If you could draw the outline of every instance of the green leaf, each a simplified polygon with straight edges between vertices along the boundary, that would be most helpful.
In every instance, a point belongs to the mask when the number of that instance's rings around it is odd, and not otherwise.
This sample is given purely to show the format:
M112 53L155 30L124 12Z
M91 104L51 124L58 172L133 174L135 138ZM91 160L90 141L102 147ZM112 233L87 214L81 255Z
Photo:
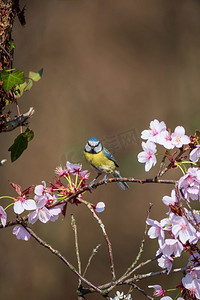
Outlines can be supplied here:
M41 79L43 72L43 68L37 72L34 72L30 71L29 74L29 78L33 80L34 81L39 81Z
M12 40L10 40L9 43L10 46L9 49L10 52L14 49L16 48L15 42Z
M18 135L16 139L15 138L13 145L7 150L10 151L11 151L11 161L13 162L19 158L24 151L28 146L28 142L32 140L34 136L34 132L31 130L27 128L25 132Z
M33 82L30 78L27 83L26 81L26 87L25 85L24 91L28 91L32 88L33 84Z
M15 95L19 98L22 96L24 91L29 91L31 88L33 84L33 82L30 78L28 81L29 82L25 82L21 84L17 85L16 86L14 91Z
M23 93L27 84L26 82L23 83L15 86L14 92L18 99L19 98L23 95Z
M7 99L5 99L5 104L6 106L10 104L10 101Z
M25 132L24 133L24 134L26 137L29 143L34 137L34 132L28 128L27 128Z
M8 71L1 71L1 79L3 82L3 87L6 92L13 88L16 84L20 84L24 83L25 79L24 78L24 72L19 70L18 70L11 73Z

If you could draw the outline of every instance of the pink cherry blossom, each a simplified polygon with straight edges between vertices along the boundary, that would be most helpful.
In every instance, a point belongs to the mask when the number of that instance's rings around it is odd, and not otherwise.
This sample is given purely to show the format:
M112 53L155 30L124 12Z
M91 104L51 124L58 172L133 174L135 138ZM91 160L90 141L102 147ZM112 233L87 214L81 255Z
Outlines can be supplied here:
M162 245L160 249L163 254L163 255L167 256L171 256L173 253L175 257L180 257L183 250L184 249L183 246L178 240L174 239L165 239L165 241L163 245Z
M200 186L200 171L198 168L194 168L192 167L188 169L186 174L179 179L178 186L179 190L181 190L180 196L183 198L189 202L191 200L189 199L196 200L199 198Z
M164 231L168 231L171 235L171 222L169 218L165 218L161 220L160 223ZM170 216L170 213L169 214Z
M68 160L66 164L68 172L74 175L79 174L82 168L82 165L80 164L76 164L70 163Z
M55 173L60 177L67 176L68 172L66 168L64 168L61 166L60 166L55 169Z
M19 200L15 201L14 206L14 211L16 214L20 214L25 210L35 210L37 208L36 205L35 201L32 199L27 199L23 196L21 197L17 199Z
M194 162L197 162L199 160L200 154L200 145L196 145L196 148L191 151L190 154L190 160Z
M81 170L79 174L81 178L80 179L84 181L88 179L90 175L91 174L87 171L89 170L83 170L82 172Z
M190 256L188 264L188 267L195 266L200 266L200 254L198 253L194 253Z
M21 239L25 241L28 241L30 238L31 237L27 230L22 226L20 225L18 225L14 227L13 230L13 234L16 235L16 236L18 240Z
M159 258L158 259L158 265L163 269L167 269L168 272L166 273L169 274L172 268L173 262L173 258L170 256L163 255Z
M44 194L46 186L46 184L43 180L42 184L43 182L43 185L39 184L41 185L36 185L34 191L34 193L38 196L42 196Z
M172 146L173 145L178 148L181 148L183 145L188 144L190 143L190 139L186 134L185 136L185 131L184 127L180 126L177 126L174 131L175 132L171 134L172 141L171 139Z
M50 216L51 214L50 221L54 222L55 221L59 218L59 214L61 213L63 208L65 204L60 204L62 205L58 205L54 207L50 208L49 207Z
M5 227L7 222L7 214L2 206L0 206L0 216L1 222L3 226L4 227Z
M200 280L198 279L193 279L193 278L190 274L186 274L186 275L182 280L183 286L190 291L191 296L194 297L194 296L198 299L200 299Z
M150 128L151 129L142 131L141 136L142 139L157 143L159 138L159 134L163 131L166 130L166 124L162 121L163 122L159 122L156 118L155 120L150 122Z
M50 220L51 216L50 212L49 211L46 207L41 207L43 208L38 208L34 211L29 214L28 221L29 223L33 224L39 219L42 223L46 223Z
M149 217L146 221L147 224L151 226L149 230L148 231L148 235L151 239L158 238L158 242L160 246L162 246L164 242L165 238L165 234L163 229L162 224L155 220L149 219Z
M37 187L37 190L35 189L36 194L35 192L34 200L35 200L37 204L40 203L40 208L46 204L53 203L57 200L56 195L51 196L53 195L49 194L51 193L45 192L47 190L46 186L44 190L44 186L40 185L39 185L35 187ZM38 205L37 206L38 208Z
M198 236L197 236L195 228L189 223L185 216L179 216L173 215L172 219L171 217L172 229L172 233L173 233L175 238L179 237L180 241L184 244L188 241L195 244L198 240Z
M142 147L144 151L140 152L138 155L138 161L142 163L145 163L145 171L148 172L151 168L151 167L155 165L157 161L155 154L157 152L156 147L156 145L152 142L147 141L146 143L144 142L142 142Z
M170 132L167 131L167 130L163 130L165 131L160 132L159 137L157 140L157 143L164 146L167 149L173 149L175 147L172 143L172 140Z
M169 196L164 196L162 199L163 203L168 206L171 205L176 205L174 204L178 203L178 201L176 195L175 189L173 189L171 193L171 197Z
M155 296L159 296L157 297L164 295L165 291L163 289L161 285L149 285L148 288L153 288L154 290L153 296L154 295Z
M200 266L195 266L197 267L191 267L189 273L192 277L193 278L200 279Z
M53 204L56 200L56 198L47 193L46 193L39 197L38 197L36 210L30 213L28 218L28 222L32 224L33 224L39 219L42 223L46 223L49 221L55 221L58 219L59 215L62 211L63 205L58 205L49 209L45 206L50 201L52 201Z

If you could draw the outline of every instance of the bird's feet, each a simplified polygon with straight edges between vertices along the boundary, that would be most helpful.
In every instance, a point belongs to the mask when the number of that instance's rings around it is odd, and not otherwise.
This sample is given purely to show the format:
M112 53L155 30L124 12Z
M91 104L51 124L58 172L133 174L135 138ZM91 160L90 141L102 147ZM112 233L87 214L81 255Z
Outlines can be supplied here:
M94 178L90 183L88 186L89 190L91 191L93 188L93 186L96 180L96 178Z
M106 180L108 176L108 174L106 174L103 179L104 180L102 180L104 184L106 184Z

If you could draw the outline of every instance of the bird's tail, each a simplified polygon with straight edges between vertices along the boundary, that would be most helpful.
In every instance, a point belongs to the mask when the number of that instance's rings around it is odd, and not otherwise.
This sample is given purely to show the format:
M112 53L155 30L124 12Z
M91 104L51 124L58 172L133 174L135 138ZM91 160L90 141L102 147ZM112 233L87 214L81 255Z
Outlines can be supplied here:
M128 189L129 187L127 183L125 182L117 182L120 188L124 190ZM121 178L121 176L119 172L120 171L115 170L114 174L113 174L115 178Z

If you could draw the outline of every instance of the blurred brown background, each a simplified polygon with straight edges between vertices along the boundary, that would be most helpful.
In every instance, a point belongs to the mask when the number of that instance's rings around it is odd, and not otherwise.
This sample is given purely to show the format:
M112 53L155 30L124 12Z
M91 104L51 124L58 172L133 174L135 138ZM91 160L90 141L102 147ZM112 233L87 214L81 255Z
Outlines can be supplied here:
M20 108L24 113L31 105L37 110L29 126L35 131L35 137L22 156L14 163L9 162L1 169L1 195L15 195L7 180L21 184L23 189L32 184L37 184L44 180L53 180L55 167L68 161L83 163L84 168L89 168L85 163L82 151L88 138L97 135L114 154L119 163L122 175L145 178L155 176L158 169L158 165L146 175L144 165L137 163L137 153L141 151L140 131L148 127L150 121L156 118L165 122L173 130L176 125L183 125L186 129L186 133L190 134L199 127L200 61L200 2L191 0L180 1L152 0L132 0L120 1L98 0L50 1L21 1L21 7L26 4L26 25L23 29L16 20L13 35L16 45L14 66L27 72L31 70L38 71L42 66L44 70L43 79L20 99ZM47 250L41 247L32 239L28 242L18 241L12 234L12 228L1 230L0 265L1 272L0 287L2 299L76 299L77 278L55 257ZM149 202L154 202L151 218L162 219L165 215L166 209L161 202L162 197L171 192L171 186L143 185L130 184L131 188L127 192L120 191L116 183L99 189L84 198L92 202L104 201L107 209L100 216L105 224L113 246L116 271L119 277L137 256L144 230L146 214ZM99 227L85 206L68 206L66 219L44 225L38 222L33 227L40 236L59 250L76 266L76 262L73 232L70 225L70 214L73 213L78 225L79 243L83 270L93 248L100 242L102 245L88 272L87 278L97 284L103 284L111 279L107 249ZM143 281L139 285L151 294L147 284L159 284L164 280L165 288L174 287L174 282L179 283L180 275L170 275ZM0 158L9 158L8 149L19 132L15 131L1 135ZM152 257L157 249L157 242L147 239L142 260ZM160 270L156 263L139 271L144 272ZM135 299L146 299L137 291L133 293ZM87 295L87 299L102 299L96 295ZM171 171L164 178L176 177ZM92 179L96 174L91 169ZM14 217L10 209L9 218Z

